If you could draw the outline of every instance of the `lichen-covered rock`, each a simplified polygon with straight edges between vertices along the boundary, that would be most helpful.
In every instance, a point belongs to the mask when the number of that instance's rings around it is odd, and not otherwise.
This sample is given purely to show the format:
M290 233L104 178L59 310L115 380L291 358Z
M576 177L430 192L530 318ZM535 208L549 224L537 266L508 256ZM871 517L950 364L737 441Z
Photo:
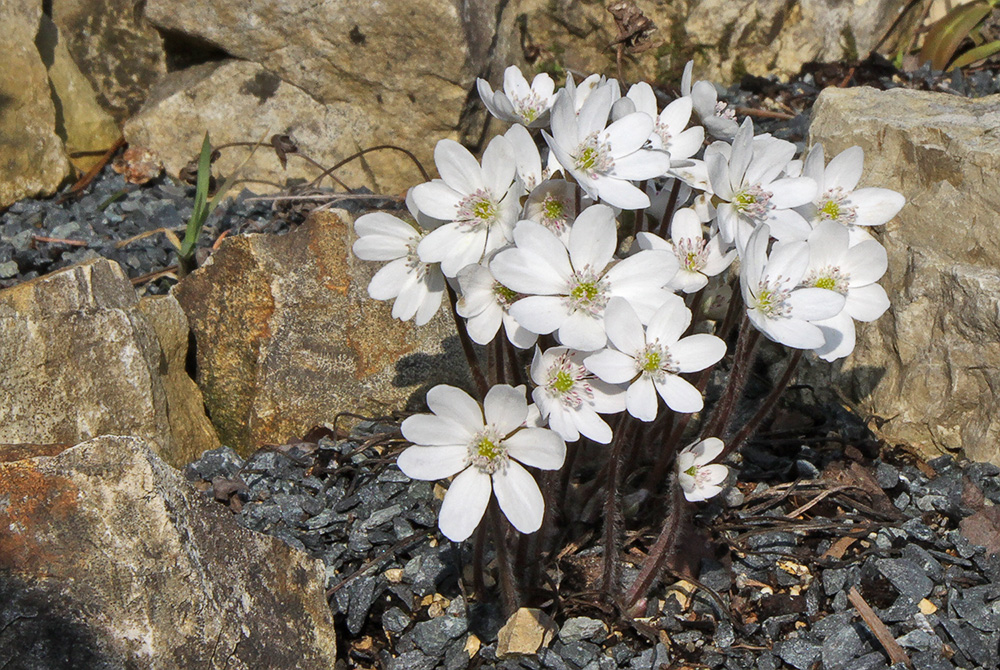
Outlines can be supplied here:
M452 323L444 308L430 323L420 328L391 318L391 304L370 299L366 291L369 280L382 264L362 262L350 252L354 238L349 215L342 211L316 213L296 230L284 236L254 235L227 238L205 266L184 278L174 291L187 316L196 340L198 382L222 442L245 454L264 443L279 443L302 436L317 424L332 423L340 411L381 415L403 407L422 388L433 382L466 383L468 372Z
M155 81L167 71L166 56L163 37L144 17L140 5L132 0L50 0L51 16L60 31L75 62L93 86L103 107L120 123L138 110Z
M57 102L59 112L55 129L57 133L64 142L66 153L89 152L97 154L73 161L82 169L88 169L100 159L100 152L104 152L114 144L121 134L116 121L98 103L94 90L77 66L67 48L65 37L47 16L42 16L38 33L35 42L43 61L46 65L52 93Z
M828 158L855 144L866 150L863 186L881 186L902 192L908 204L879 235L888 252L889 268L883 282L892 303L889 311L873 324L859 324L858 348L844 362L837 382L862 402L863 409L879 417L880 432L889 440L909 442L929 454L962 448L971 459L1000 463L1000 318L996 305L1000 302L1000 129L1000 95L974 100L938 93L897 89L883 92L868 88L825 89L812 112L811 141L823 143Z
M903 0L869 0L864 2L817 0L790 2L783 0L636 0L636 6L658 26L649 41L653 47L626 59L626 75L633 80L677 82L687 60L695 59L695 77L724 84L738 82L743 73L786 76L797 73L803 64L813 60L828 61L863 58L884 35L907 2ZM613 43L620 36L613 16L606 10L609 3L602 0L523 0L520 10L525 30L538 54L537 66L546 69L558 66L580 73L600 72L614 77L616 69Z
M239 527L228 511L199 494L185 482L181 474L160 460L146 441L137 438L103 436L54 455L0 463L0 647L0 658L15 659L18 668L131 668L136 669L203 668L228 669L293 668L327 670L335 663L335 637L332 616L325 598L325 574L322 564L270 537Z
M197 158L206 130L214 145L236 142L264 140L263 144L247 162L249 147L224 150L214 167L217 174L228 175L240 168L240 177L277 182L282 185L291 180L312 181L322 170L293 154L287 158L287 166L283 168L268 141L273 134L290 133L300 145L302 152L328 168L358 150L359 146L372 146L377 125L368 111L344 102L324 104L255 63L230 60L205 64L167 75L153 90L147 104L125 124L125 135L131 145L153 149L164 163L168 174L175 176L190 161ZM357 160L338 170L335 175L352 187L362 186L391 191L422 180L416 167L394 155L395 168L370 175ZM265 184L253 185L257 191L269 190ZM327 177L323 185L333 185Z
M71 166L63 152L62 142L56 133L56 111L51 95L47 71L35 43L42 15L42 4L30 0L5 0L0 11L0 53L4 53L4 61L0 71L0 210L23 198L52 194L69 175Z
M161 348L155 328L141 308L129 279L115 262L99 259L32 280L0 292L0 445L70 445L104 434L132 434L152 441L163 458L179 467L218 444L206 426L201 400L193 384L170 395L167 390L183 370L187 339L175 331L166 355ZM188 417L193 422L173 434L170 413L176 422Z
M467 105L477 76L487 75L493 66L498 74L506 65L520 58L513 9L504 0L385 0L374 3L367 0L334 0L324 3L301 0L247 3L242 0L219 0L209 3L198 0L150 0L145 7L146 16L162 29L215 45L234 57L261 65L270 75L301 89L319 104L331 106L335 114L353 113L369 120L366 131L358 134L350 152L337 156L341 159L358 149L389 143L413 151L429 167L435 142L443 138L478 140L481 128L465 127ZM365 157L373 174L395 192L420 181L397 152L375 152ZM303 143L303 149L313 154L322 148ZM309 118L305 110L297 118L301 125ZM236 129L243 127L245 119L240 118ZM401 166L406 172L397 176Z

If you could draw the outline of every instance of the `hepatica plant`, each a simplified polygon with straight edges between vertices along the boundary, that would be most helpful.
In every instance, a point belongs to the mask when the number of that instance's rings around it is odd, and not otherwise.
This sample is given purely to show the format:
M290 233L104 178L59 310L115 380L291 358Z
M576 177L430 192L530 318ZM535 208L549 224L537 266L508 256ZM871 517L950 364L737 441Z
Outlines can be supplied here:
M877 283L887 269L886 252L869 231L893 218L905 204L901 194L882 188L858 188L865 155L855 146L826 161L821 145L797 161L795 145L756 131L718 103L711 83L690 81L690 63L678 98L660 107L650 85L639 82L623 94L620 82L595 75L558 89L544 73L529 83L515 66L507 69L501 90L480 79L478 89L488 110L511 129L489 141L480 160L456 141L441 140L434 153L439 178L412 188L406 201L413 217L405 221L380 211L357 219L355 252L361 259L386 262L368 286L371 298L394 301L392 316L424 325L448 298L477 393L437 385L425 397L431 413L411 416L402 423L402 436L412 444L398 455L398 466L409 477L446 484L438 527L456 543L473 537L477 588L483 588L483 546L491 536L503 599L508 607L542 599L541 574L562 548L571 527L602 525L600 593L624 614L633 614L679 547L694 506L722 492L731 473L723 462L765 420L804 352L830 362L854 351L856 321L874 321L889 307L886 293ZM782 380L747 422L733 426L731 419L762 336L791 350ZM636 568L625 581L623 539L629 521L660 532L637 535L628 559ZM713 405L705 407L704 392L716 366L728 373ZM645 501L639 513L623 514L623 498Z

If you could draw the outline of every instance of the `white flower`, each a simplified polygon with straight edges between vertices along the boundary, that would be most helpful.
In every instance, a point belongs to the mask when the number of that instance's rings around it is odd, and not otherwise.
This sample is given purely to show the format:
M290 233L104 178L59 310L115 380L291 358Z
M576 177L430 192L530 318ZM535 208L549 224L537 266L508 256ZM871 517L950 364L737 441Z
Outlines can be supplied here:
M815 225L824 220L834 221L848 227L852 234L852 241L859 241L869 236L859 234L856 226L867 227L885 224L901 210L905 203L904 197L897 192L883 188L856 188L863 171L864 153L862 148L857 146L846 149L835 157L824 168L824 150L822 144L817 144L810 151L803 165L803 176L813 178L818 184L817 194L813 201L799 208L801 213Z
M529 131L523 125L514 125L503 135L510 143L513 150L517 176L525 192L530 192L549 177L555 171L551 165L553 161L550 154L549 165L543 168L540 154L537 146Z
M724 489L720 484L728 477L728 467L710 463L723 452L724 444L719 438L710 437L685 447L678 455L676 462L678 478L686 499L691 502L699 502L715 496Z
M843 295L827 288L799 287L809 265L809 245L805 242L788 242L775 245L769 256L767 249L770 232L767 225L761 225L751 235L742 261L741 276L741 288L747 315L754 326L770 339L790 347L800 349L818 349L824 345L825 339L822 329L810 322L835 317L844 306L845 299Z
M547 126L549 110L555 98L555 84L548 74L542 73L535 76L530 86L518 67L511 65L504 71L504 90L495 92L487 81L481 78L477 79L478 92L488 110L500 120L512 123L520 123L532 128Z
M735 249L723 253L720 235L712 235L708 240L704 238L700 219L693 209L685 208L677 211L672 220L670 227L671 238L669 242L653 234L645 232L636 233L636 242L640 249L661 249L670 250L678 258L679 270L666 287L686 293L693 293L702 289L708 284L708 277L717 275L729 267L736 255Z
M651 86L645 82L640 82L631 87L625 97L616 103L616 113L620 108L645 113L654 119L653 131L650 137L653 148L666 150L669 154L672 162L690 158L700 150L704 141L704 128L697 125L687 129L692 111L692 99L686 96L678 98L670 103L659 113L655 94ZM624 101L631 103L628 107L620 107Z
M732 140L739 128L734 111L724 102L718 100L718 93L713 83L702 81L695 82L692 87L692 80L693 61L689 61L686 65L682 76L681 91L682 96L691 96L694 112L697 114L705 128L712 136L722 140Z
M604 309L613 296L625 297L644 320L648 320L671 293L662 288L676 273L677 263L673 255L663 251L643 251L612 265L617 240L613 210L605 205L594 205L583 211L574 223L569 233L568 248L548 229L532 221L519 221L514 232L515 248L500 250L490 262L490 271L504 285L526 296L513 304L509 311L522 326L537 334L548 334L556 331L560 344L583 351L591 351L603 347L607 340L604 328Z
M703 370L717 362L725 355L726 345L720 338L704 333L681 338L691 321L691 313L679 296L672 296L655 314L644 331L641 321L627 301L617 298L611 300L607 308L606 323L609 339L614 348L604 349L585 358L585 366L603 380L612 384L630 383L626 395L626 407L633 417L647 422L655 419L658 407L657 393L673 411L687 413L701 411L703 404L701 392L677 374Z
M748 118L737 133L731 148L726 143L714 143L706 152L705 160L714 194L720 202L717 206L718 225L724 242L736 244L737 250L741 253L751 232L759 225L766 223L777 240L790 239L804 240L811 229L803 217L791 208L810 202L816 193L816 182L809 178L779 178L794 154L796 145L773 138L754 140L752 121Z
M489 503L491 492L495 494L501 510L518 532L529 533L539 530L544 512L544 500L534 478L521 464L545 470L555 470L562 466L565 456L565 441L552 430L524 426L530 415L523 387L495 386L487 393L483 407L461 389L441 384L427 392L427 403L433 414L417 414L406 419L401 426L403 436L414 444L399 455L397 465L408 477L421 480L443 479L457 474L446 493L439 516L439 527L444 535L455 542L467 539L478 525Z
M845 357L853 351L856 339L854 320L869 322L878 319L888 308L890 303L884 289L876 283L887 270L887 257L885 249L874 239L866 240L852 246L848 229L832 220L820 222L810 235L808 241L810 252L808 269L801 281L802 286L830 289L845 296L844 310L832 317L812 322L823 331L825 339L823 346L814 350L822 359L830 361Z
M534 189L529 195L524 206L524 219L534 221L544 226L555 234L564 244L568 243L570 229L577 215L577 194L581 192L575 184L562 180L547 180ZM594 203L587 195L581 193L580 204L583 210Z
M564 94L572 101L574 112L578 114L589 97L597 90L606 89L613 103L621 97L620 86L616 79L608 79L604 75L592 74L584 79L577 85L571 73L567 73L563 96Z
M515 178L516 167L513 148L506 138L498 136L491 141L484 153L482 167L470 152L457 142L450 140L440 140L435 149L435 163L442 178L416 186L413 190L414 200L420 211L431 217L449 222L428 234L418 245L418 254L424 262L440 262L442 270L447 277L454 277L466 265L477 263L491 252L508 243L512 228L519 214L521 189Z
M536 347L530 371L532 379L537 386L532 392L532 397L543 418L547 418L549 426L569 442L578 440L581 434L599 443L608 444L613 437L611 428L597 413L616 413L625 409L625 396L622 389L596 379L583 365L583 353L563 347L550 348L543 353Z
M551 136L543 131L543 136L562 167L573 176L583 189L593 198L624 209L635 209L648 207L650 203L647 195L629 181L650 179L665 174L671 165L667 152L644 149L653 127L653 117L638 112L624 117L605 127L613 101L611 86L598 87L587 99L577 115L574 109L572 97L564 90L558 97L552 109L551 120Z
M518 348L525 349L533 345L537 339L537 335L526 330L509 314L509 308L518 297L517 293L504 286L494 278L487 267L477 264L467 266L460 271L457 278L462 295L456 306L456 312L467 320L467 330L472 340L482 345L492 342L502 322L508 340Z
M392 311L392 316L404 321L414 318L416 325L425 325L439 309L445 287L445 281L438 263L424 263L417 255L417 246L426 233L419 225L411 225L383 211L360 216L353 226L359 238L353 245L353 252L359 258L370 261L391 261L374 275L368 286L369 296L377 300L395 300ZM411 190L407 196L406 202L415 219L429 227L440 224L420 215L413 203Z

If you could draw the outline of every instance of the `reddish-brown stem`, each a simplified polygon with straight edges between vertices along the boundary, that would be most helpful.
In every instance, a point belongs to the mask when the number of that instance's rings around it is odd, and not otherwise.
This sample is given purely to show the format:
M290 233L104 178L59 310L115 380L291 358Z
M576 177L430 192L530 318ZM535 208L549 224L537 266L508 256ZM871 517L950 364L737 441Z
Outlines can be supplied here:
M519 607L519 602L513 569L508 551L508 545L505 528L502 520L500 511L495 501L491 501L487 510L493 538L499 574L499 581L501 589L501 601L505 616L510 616Z
M676 477L671 477L669 483L671 494L670 507L661 531L649 553L638 576L626 593L623 603L623 608L626 613L646 594L659 574L666 560L672 553L681 534L684 522L689 511L683 497L681 488Z
M446 287L457 332L475 384L479 393L480 399L484 399L489 389L489 386L481 368L464 320L457 312L457 305L458 297L451 285L446 282Z
M711 416L702 429L701 434L702 438L713 436L721 437L725 432L730 420L734 408L744 388L752 365L756 344L759 338L759 332L751 324L748 318L744 316L741 322L733 360L726 386Z
M662 217L658 233L663 239L667 239L669 234L669 224L674 213L679 194L681 183L681 179L675 179L671 189L667 204Z
M636 434L636 424L634 420L624 424L615 436L609 458L604 508L604 540L603 591L612 603L616 602L620 589L620 546L622 519L620 490L622 477L621 468L626 443Z
M722 455L723 456L739 449L746 440L754 433L773 410L782 393L786 390L803 355L802 350L796 349L792 354L782 376L774 386L757 411L732 439L727 442Z

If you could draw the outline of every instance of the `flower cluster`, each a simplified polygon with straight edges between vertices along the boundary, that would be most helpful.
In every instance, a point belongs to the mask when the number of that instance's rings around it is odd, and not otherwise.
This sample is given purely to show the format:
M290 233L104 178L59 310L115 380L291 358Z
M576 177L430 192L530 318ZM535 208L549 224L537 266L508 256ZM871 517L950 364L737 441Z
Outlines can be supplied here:
M497 334L503 325L508 360L533 347L528 387L498 383L484 395L482 405L460 390L439 385L426 396L432 413L406 419L402 434L414 444L399 457L399 468L416 479L454 478L441 511L440 528L451 540L465 540L480 521L492 496L516 529L531 533L541 525L545 502L528 468L561 468L568 441L611 443L616 436L605 416L625 412L640 424L651 424L666 411L688 415L703 410L704 372L726 356L726 342L711 331L721 324L702 320L708 303L698 293L727 285L726 273L739 258L739 287L730 300L742 300L747 321L772 341L833 361L854 349L856 321L873 321L889 307L885 292L877 283L887 268L885 251L867 229L887 222L903 207L903 197L884 188L858 188L865 156L859 147L849 148L826 163L821 145L797 161L795 144L756 132L749 117L740 124L709 82L692 82L689 64L679 97L662 107L649 84L638 83L623 93L618 81L592 75L578 85L570 75L562 90L544 73L530 84L516 67L506 69L502 91L479 79L478 90L488 111L513 127L489 141L480 161L457 141L441 140L434 153L439 178L412 188L407 199L413 223L379 212L357 219L355 252L361 259L390 261L372 280L368 290L373 299L394 299L393 316L425 324L439 308L447 282L458 296L453 306L474 343L504 347ZM687 500L702 500L720 492L727 468L708 464L723 452L722 442L712 436L670 456Z

